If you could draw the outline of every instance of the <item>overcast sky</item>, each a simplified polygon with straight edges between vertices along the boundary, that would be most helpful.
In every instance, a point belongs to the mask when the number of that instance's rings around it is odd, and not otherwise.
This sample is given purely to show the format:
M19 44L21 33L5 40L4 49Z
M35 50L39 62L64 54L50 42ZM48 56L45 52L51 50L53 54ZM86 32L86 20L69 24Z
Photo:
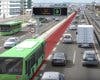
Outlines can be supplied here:
M100 0L33 0L34 3L56 3L69 2L82 3L90 3L94 1L97 3L100 3Z

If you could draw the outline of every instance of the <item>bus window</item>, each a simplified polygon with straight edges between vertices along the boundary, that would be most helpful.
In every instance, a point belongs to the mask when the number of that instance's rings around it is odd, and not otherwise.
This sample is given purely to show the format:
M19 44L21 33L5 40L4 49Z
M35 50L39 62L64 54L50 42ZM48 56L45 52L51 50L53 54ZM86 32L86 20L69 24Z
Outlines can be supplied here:
M2 32L4 32L7 31L5 32L10 31L10 26L6 25L2 25L1 27L0 25L0 31Z
M22 73L22 65L23 67L22 63L22 59L20 58L0 58L0 74L16 74L21 75Z

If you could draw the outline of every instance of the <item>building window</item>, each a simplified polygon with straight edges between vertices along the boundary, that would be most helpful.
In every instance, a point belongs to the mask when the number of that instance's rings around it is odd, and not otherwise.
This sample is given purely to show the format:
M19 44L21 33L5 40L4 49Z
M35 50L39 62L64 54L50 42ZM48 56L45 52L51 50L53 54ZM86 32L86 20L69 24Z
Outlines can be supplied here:
M10 15L16 15L20 14L20 8L10 8Z
M20 1L17 1L11 0L10 3L20 3Z
M11 7L20 7L20 4L13 4L11 5L9 6Z

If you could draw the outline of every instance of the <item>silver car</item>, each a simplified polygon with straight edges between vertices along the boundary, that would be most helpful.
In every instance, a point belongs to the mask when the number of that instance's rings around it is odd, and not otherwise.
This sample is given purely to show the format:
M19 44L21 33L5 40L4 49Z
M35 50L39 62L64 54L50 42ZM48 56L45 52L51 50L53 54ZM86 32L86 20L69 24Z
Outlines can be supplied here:
M11 37L7 39L4 44L4 48L10 48L16 45L19 41L18 37Z
M93 50L86 50L88 51L84 51L82 63L83 66L88 65L96 65L96 67L99 63L99 60L98 60L96 52Z
M54 53L52 59L52 65L64 65L65 66L66 65L66 61L65 54L61 52L56 52L58 53Z
M70 25L69 28L71 30L76 30L77 28L77 26L75 25Z
M64 78L64 74L60 73L61 72L48 71L49 72L44 72L42 77L41 80L66 80Z
M62 42L65 43L72 43L73 42L72 37L72 35L70 34L64 34Z

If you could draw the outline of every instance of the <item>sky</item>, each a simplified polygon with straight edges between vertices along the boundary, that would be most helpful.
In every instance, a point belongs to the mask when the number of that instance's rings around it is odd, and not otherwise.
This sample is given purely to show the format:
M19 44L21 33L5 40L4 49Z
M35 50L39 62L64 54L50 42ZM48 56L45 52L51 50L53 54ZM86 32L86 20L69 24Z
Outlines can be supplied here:
M58 3L69 2L82 3L90 3L94 1L97 3L100 3L100 0L33 0L34 3Z

